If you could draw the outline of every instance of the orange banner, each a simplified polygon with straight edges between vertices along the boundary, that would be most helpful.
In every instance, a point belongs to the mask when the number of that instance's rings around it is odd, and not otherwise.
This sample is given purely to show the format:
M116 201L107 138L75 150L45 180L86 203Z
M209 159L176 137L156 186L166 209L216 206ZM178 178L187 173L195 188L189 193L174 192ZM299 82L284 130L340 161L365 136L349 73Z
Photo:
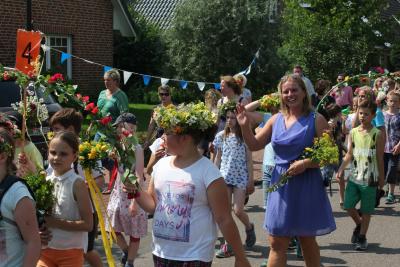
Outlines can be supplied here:
M27 31L18 29L17 34L17 44L16 59L16 63L15 68L27 74L35 69L31 64L36 60L39 55L40 51L41 39L41 33L39 32Z

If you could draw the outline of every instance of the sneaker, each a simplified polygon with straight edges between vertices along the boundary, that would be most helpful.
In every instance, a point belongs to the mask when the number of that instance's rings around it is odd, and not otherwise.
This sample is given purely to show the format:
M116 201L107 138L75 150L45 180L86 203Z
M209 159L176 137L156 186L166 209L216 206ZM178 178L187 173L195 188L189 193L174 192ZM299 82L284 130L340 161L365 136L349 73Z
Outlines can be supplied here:
M359 225L357 225L355 229L354 228L353 233L351 239L351 243L353 244L357 243L360 231L361 226Z
M228 244L222 244L220 248L216 253L216 257L219 258L226 258L230 257L234 255L233 251L230 245Z
M127 262L128 253L126 252L124 252L124 254L122 258L121 257L121 262L124 267Z
M394 195L389 193L386 199L386 202L384 203L389 204L393 204L395 203L395 199Z
M246 235L245 246L249 248L254 246L256 242L256 236L254 228L254 224L252 222L251 225L251 229L247 230L246 231Z
M364 237L359 237L356 243L355 244L355 250L359 251L363 251L367 250L368 244L367 239Z
M300 243L296 238L296 257L299 259L303 259L303 256L301 247Z
M296 238L291 238L290 242L289 243L288 250L292 250L296 249L297 243Z
M268 265L268 259L266 259L261 263L260 267L267 267Z

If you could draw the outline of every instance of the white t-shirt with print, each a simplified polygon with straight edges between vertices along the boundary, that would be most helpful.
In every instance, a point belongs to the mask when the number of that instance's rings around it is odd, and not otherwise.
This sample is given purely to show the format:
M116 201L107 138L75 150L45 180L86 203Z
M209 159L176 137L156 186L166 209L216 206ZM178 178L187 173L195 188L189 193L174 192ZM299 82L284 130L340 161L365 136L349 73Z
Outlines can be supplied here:
M22 238L19 230L17 226L9 223L4 220L0 220L0 267L17 267L22 266L23 261L25 254L25 244ZM17 182L12 185L3 197L1 204L1 215L15 222L14 212L17 205L19 201L25 197L33 200L27 188L22 182Z
M154 179L155 190L157 197L157 204L154 215L153 222L153 254L159 257L172 260L185 261L193 261L198 260L206 262L211 262L214 255L214 247L217 235L216 226L207 198L207 188L214 181L222 177L217 167L208 159L203 157L188 167L183 169L172 167L172 161L173 157L169 156L159 160L155 166L152 175Z

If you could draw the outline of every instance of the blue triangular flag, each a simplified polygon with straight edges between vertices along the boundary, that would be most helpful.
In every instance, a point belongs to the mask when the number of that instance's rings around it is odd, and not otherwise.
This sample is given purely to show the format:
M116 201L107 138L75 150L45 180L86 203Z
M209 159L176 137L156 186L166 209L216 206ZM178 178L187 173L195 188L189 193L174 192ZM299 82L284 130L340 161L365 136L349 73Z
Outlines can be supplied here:
M61 57L61 64L65 62L63 61L65 61L70 58L71 58L71 54L66 53L62 52Z
M143 81L145 86L149 85L149 84L151 77L148 75L142 75Z
M188 82L183 80L180 81L180 87L181 85L182 89L186 89L188 85Z
M219 84L221 83L214 83L214 87L216 90L220 90L221 85Z
M112 67L106 66L104 66L104 73L112 69Z

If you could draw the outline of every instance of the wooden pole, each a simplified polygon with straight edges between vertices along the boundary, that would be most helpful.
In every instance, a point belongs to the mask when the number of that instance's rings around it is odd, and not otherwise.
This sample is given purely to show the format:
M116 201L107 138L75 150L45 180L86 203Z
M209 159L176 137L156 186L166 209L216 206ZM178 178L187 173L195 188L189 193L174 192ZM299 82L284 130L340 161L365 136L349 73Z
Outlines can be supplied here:
M22 145L21 152L24 153L25 139L27 129L26 128L27 107L27 89L25 86L25 85L20 87L23 92L22 97L23 95L22 103L23 101L23 105L22 124L21 135Z

